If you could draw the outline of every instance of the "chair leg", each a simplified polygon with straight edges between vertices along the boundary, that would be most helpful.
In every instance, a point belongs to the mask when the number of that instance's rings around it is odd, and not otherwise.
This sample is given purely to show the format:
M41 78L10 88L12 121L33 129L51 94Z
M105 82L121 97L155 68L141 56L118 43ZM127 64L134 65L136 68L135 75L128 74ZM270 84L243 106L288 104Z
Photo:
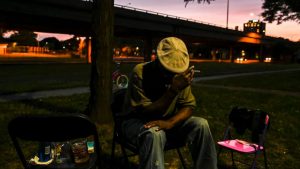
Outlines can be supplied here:
M255 169L256 163L254 160L251 166L251 169Z
M125 149L123 145L121 144L120 144L124 159L126 164L128 168L129 169L131 169L131 165L130 165L128 157Z
M230 150L232 162L232 168L236 168L236 166L234 158L233 152L234 151ZM217 159L219 159L219 157L223 149L224 148L219 147L218 154L217 155Z
M114 133L112 143L111 158L111 160L110 169L114 168L113 167L115 155L115 152L116 140L115 141L116 137L115 139L116 135L115 137L116 132L114 130Z
M184 159L181 152L179 148L176 148L178 154L181 161L182 165L184 169L187 169Z
M232 165L234 167L236 167L233 154L233 151L231 149L231 153Z
M257 156L257 152L254 154L255 156L252 163L251 168L251 169L255 169L256 167L256 162Z
M219 147L217 157L218 160L219 158L219 157L222 151L222 148Z
M265 149L263 149L264 157L265 169L268 169L267 157Z

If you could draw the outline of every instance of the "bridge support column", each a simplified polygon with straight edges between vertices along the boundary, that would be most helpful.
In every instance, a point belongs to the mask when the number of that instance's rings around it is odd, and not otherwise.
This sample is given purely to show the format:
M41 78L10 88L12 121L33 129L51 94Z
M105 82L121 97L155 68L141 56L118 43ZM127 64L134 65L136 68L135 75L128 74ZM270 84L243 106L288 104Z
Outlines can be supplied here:
M217 50L213 49L211 51L212 60L215 61L216 59L216 51Z
M144 59L145 63L146 61L150 61L151 60L152 50L153 49L152 42L152 37L147 36L145 40L145 44L144 55Z
M259 57L259 61L262 62L263 62L264 57L263 56L263 46L264 45L260 44Z
M86 37L86 41L85 39L86 43L86 52L87 50L86 55L86 59L87 63L91 63L91 52L92 48L91 43L91 38L90 37Z
M233 53L233 47L231 45L229 48L229 58L232 63L234 62Z

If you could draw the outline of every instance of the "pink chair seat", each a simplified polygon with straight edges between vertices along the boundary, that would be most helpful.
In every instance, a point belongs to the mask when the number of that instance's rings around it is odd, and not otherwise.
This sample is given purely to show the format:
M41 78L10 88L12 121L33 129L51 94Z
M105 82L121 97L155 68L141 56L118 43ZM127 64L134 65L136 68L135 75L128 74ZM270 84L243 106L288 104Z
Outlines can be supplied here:
M216 142L218 143L218 145L231 149L235 150L239 152L246 153L251 153L255 152L255 148L254 148L255 146L257 150L259 146L257 144L251 143L244 141L236 139L234 140L228 140ZM260 146L260 150L264 149L262 148L264 147Z

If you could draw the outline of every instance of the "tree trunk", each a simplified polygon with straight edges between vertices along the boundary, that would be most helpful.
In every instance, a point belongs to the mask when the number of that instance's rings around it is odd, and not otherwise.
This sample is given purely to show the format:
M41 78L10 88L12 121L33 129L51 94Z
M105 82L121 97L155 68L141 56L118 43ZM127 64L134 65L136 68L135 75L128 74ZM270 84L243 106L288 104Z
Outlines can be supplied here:
M114 6L114 0L94 0L93 5L92 32L92 64L91 69L90 90L90 94L89 103L87 109L87 113L91 118L93 120L98 123L104 123L111 122L112 119L110 107L112 92L112 54L113 48L112 44L113 40L113 30L114 12L113 14Z

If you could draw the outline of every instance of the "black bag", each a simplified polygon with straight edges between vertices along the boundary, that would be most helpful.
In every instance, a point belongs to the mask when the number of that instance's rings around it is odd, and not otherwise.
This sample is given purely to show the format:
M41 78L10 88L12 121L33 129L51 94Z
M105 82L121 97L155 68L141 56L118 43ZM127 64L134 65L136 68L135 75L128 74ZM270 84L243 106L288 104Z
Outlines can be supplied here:
M244 134L247 128L248 129L251 131L253 131L252 140L253 142L257 142L258 140L259 135L263 133L262 132L265 126L265 118L267 114L267 113L259 109L250 109L243 107L234 107L231 112L229 116L229 120L233 123L233 126L238 134Z

